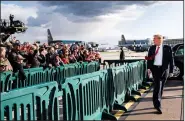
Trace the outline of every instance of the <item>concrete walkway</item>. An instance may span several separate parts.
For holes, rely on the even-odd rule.
[[[120,117],[119,120],[181,120],[179,119],[184,120],[184,115],[183,117],[184,111],[183,113],[184,105],[183,106],[184,99],[183,101],[184,94],[182,94],[183,90],[183,87],[182,80],[168,80],[165,86],[163,94],[162,103],[162,108],[163,114],[157,114],[156,108],[155,110],[153,107],[152,97],[153,93],[153,89],[150,90],[148,94],[130,107],[128,112],[123,114],[124,115]]]

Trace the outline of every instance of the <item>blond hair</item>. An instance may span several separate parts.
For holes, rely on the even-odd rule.
[[[159,34],[157,34],[153,36],[156,37],[161,40],[163,40],[163,36]]]

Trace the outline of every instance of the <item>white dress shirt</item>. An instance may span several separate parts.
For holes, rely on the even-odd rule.
[[[162,66],[163,52],[163,47],[162,43],[159,47],[160,47],[158,52],[156,56],[155,57],[154,61],[154,65],[158,66]],[[158,46],[156,46],[156,51],[158,47]]]

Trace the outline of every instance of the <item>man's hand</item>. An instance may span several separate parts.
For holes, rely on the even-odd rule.
[[[151,70],[150,69],[147,70],[148,74],[148,76],[151,72]]]
[[[31,64],[27,64],[26,67],[29,68],[31,67]]]
[[[49,64],[49,68],[52,68],[52,64]]]
[[[153,77],[152,73],[150,69],[148,69],[147,72],[148,72],[148,76],[149,78],[153,78]]]
[[[173,77],[173,73],[169,73],[169,77]]]

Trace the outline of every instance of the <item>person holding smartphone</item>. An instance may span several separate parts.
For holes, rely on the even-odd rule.
[[[8,71],[12,71],[13,70],[11,65],[9,61],[6,57],[6,51],[5,47],[0,47],[0,72]]]
[[[0,60],[0,72],[5,72],[6,70],[7,65],[3,62]]]

